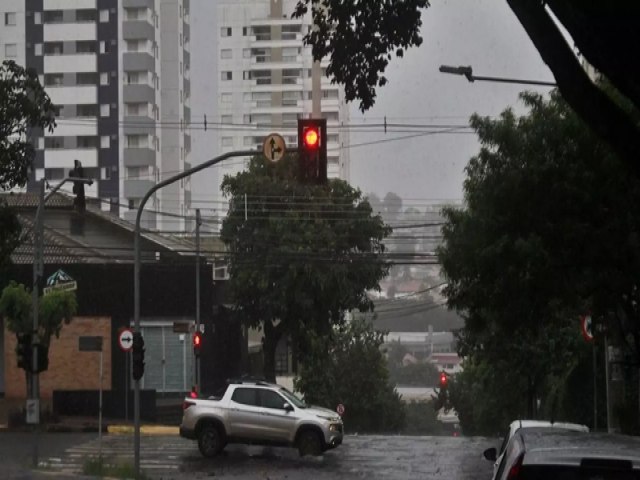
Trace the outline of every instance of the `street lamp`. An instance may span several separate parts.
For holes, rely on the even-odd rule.
[[[43,274],[43,239],[44,233],[43,214],[46,201],[67,182],[75,182],[74,184],[92,185],[93,181],[92,179],[78,177],[66,177],[57,184],[45,195],[45,189],[46,179],[41,179],[39,187],[39,200],[35,218],[34,243],[33,279],[32,292],[32,309],[33,321],[32,326],[33,330],[32,345],[33,350],[32,357],[31,397],[34,402],[34,408],[37,413],[34,431],[37,434],[34,436],[33,459],[34,466],[37,466],[38,462],[37,425],[39,422],[39,384],[38,361],[38,353],[39,340],[38,336],[39,320],[38,313],[40,280]]]
[[[534,85],[555,87],[558,85],[554,82],[530,80],[516,79],[499,77],[481,76],[473,75],[473,71],[471,66],[459,66],[457,67],[445,65],[441,65],[438,70],[442,73],[446,73],[465,76],[469,82],[480,81],[484,81],[506,83],[517,84]]]

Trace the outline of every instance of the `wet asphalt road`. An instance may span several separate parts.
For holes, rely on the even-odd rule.
[[[207,460],[200,456],[195,442],[172,436],[143,436],[141,440],[141,467],[150,479],[175,480],[222,478],[274,480],[351,479],[441,479],[478,480],[491,478],[491,463],[482,458],[482,451],[489,446],[497,444],[497,440],[478,438],[448,437],[366,436],[347,436],[343,445],[318,457],[299,457],[295,449],[229,445],[219,457]],[[52,474],[68,476],[81,473],[85,459],[98,455],[98,442],[95,434],[54,434],[41,442],[51,446],[41,445],[41,459],[46,460],[47,478],[52,478]],[[30,457],[29,438],[19,437],[12,440],[13,434],[0,434],[0,457],[5,467],[0,467],[0,478],[23,479],[42,478],[38,476],[19,476],[24,470],[12,467],[12,460],[18,459],[23,466]],[[110,435],[103,437],[102,456],[110,462],[133,464],[133,437],[129,435]]]

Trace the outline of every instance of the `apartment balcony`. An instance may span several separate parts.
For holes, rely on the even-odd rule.
[[[64,119],[58,118],[56,121],[56,127],[54,132],[50,133],[46,131],[44,133],[45,137],[56,136],[98,136],[98,121],[97,117],[73,117]],[[55,101],[53,102],[57,104],[59,102]],[[52,93],[50,89],[48,93]]]
[[[43,11],[52,10],[62,10],[69,9],[69,0],[46,0],[43,4]],[[73,9],[97,9],[97,0],[74,0]]]
[[[70,22],[68,23],[48,23],[43,25],[43,38],[45,42],[48,42],[97,40],[97,26],[96,22]],[[69,8],[68,6],[64,8]]]
[[[97,86],[86,85],[88,86],[53,86],[47,87],[47,91],[53,103],[57,105],[88,104],[93,105],[98,103]]]
[[[144,52],[127,52],[123,54],[123,68],[124,72],[131,71],[135,72],[140,71],[148,71],[155,72],[155,58],[150,53]]]
[[[130,40],[147,39],[153,41],[155,38],[155,26],[148,21],[144,20],[126,20],[122,23],[123,40]]]
[[[155,102],[155,91],[153,87],[145,84],[127,84],[123,86],[123,103],[147,103],[154,104]]]
[[[275,48],[298,47],[303,47],[303,35],[298,33],[294,39],[275,39],[262,37],[250,36],[250,48]]]
[[[258,57],[252,57],[250,67],[251,70],[267,70],[302,69],[302,61],[295,60],[285,61],[271,61],[270,59],[267,61],[258,61]]]
[[[190,38],[190,24],[186,21],[184,21],[186,19],[183,19],[183,35],[186,38]]]
[[[123,162],[125,167],[131,167],[152,166],[156,165],[156,153],[154,149],[150,148],[125,148],[123,154]]]
[[[185,65],[191,65],[191,56],[189,51],[188,50],[184,50],[183,53],[183,61]]]
[[[123,119],[123,133],[126,135],[156,135],[156,128],[155,119],[145,116],[125,116]]]
[[[154,0],[122,0],[123,4],[123,8],[145,8],[154,9],[155,4]]]
[[[98,167],[98,150],[95,148],[88,148],[84,149],[80,148],[74,149],[45,149],[44,156],[45,168],[64,168],[69,169],[73,168],[75,159],[79,160],[82,164],[84,168]]]
[[[154,180],[142,179],[124,179],[124,198],[142,198],[155,184]]]
[[[186,105],[184,105],[184,119],[186,124],[188,125],[191,121],[191,108]]]
[[[44,72],[66,73],[87,72],[97,72],[97,54],[75,54],[73,55],[44,55]]]

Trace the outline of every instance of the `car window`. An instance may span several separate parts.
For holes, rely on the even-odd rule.
[[[497,473],[496,478],[501,479],[506,479],[512,466],[514,466],[518,460],[519,456],[523,453],[523,449],[521,445],[519,436],[515,435],[508,443],[506,449],[504,456],[503,456]]]
[[[287,402],[281,396],[274,392],[269,390],[260,390],[259,395],[260,393],[261,406],[265,408],[284,410],[284,404]]]
[[[537,465],[533,466],[525,466],[521,473],[522,480],[640,480],[640,472],[627,469],[607,468],[597,468],[571,467],[552,465]]]
[[[504,451],[509,440],[510,434],[510,430],[507,430],[507,431],[503,439],[502,443],[498,452],[498,456],[502,454]]]
[[[244,388],[240,387],[235,389],[232,395],[232,401],[245,405],[258,406],[260,405],[258,399],[258,389],[252,388]]]

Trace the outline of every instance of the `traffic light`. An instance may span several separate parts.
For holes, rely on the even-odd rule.
[[[41,344],[36,345],[37,353],[37,368],[35,373],[39,373],[43,372],[47,370],[49,365],[48,352],[48,348]]]
[[[200,353],[200,352],[202,344],[202,334],[199,332],[194,332],[193,337],[193,343],[194,353],[197,357]]]
[[[133,332],[132,359],[132,375],[134,380],[138,381],[143,377],[144,373],[144,351],[145,353],[144,345],[144,341],[141,332]]]
[[[327,182],[327,134],[326,119],[298,119],[298,143],[299,165],[299,178],[302,183],[315,183],[322,184]]]
[[[28,333],[16,333],[17,341],[16,351],[17,357],[17,367],[28,371],[32,371],[32,355],[33,351],[32,342],[32,335]]]
[[[74,207],[77,212],[82,213],[86,210],[85,189],[85,184],[82,182],[74,181],[73,192],[76,196],[74,200]],[[80,161],[76,159],[74,162],[74,167],[69,173],[69,177],[76,178],[84,178],[84,173],[82,165]]]
[[[444,371],[440,373],[440,386],[442,389],[446,389],[448,385],[448,378],[446,372],[444,372]]]

